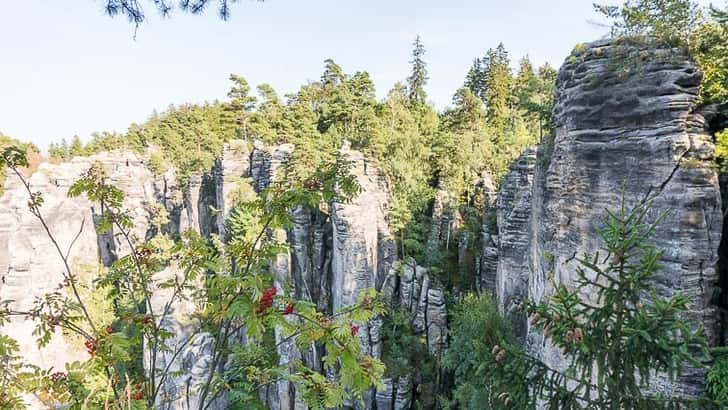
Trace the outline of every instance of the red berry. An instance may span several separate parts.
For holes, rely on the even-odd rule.
[[[84,342],[84,346],[86,347],[87,351],[91,356],[95,355],[95,353],[97,349],[97,343],[95,340],[89,339]]]
[[[293,313],[294,309],[294,306],[292,302],[289,302],[286,306],[283,312],[284,315],[288,315]]]
[[[360,328],[360,326],[352,324],[351,325],[351,334],[352,336],[356,336]]]
[[[259,305],[256,310],[257,314],[265,313],[273,304],[273,297],[277,294],[277,290],[274,286],[265,290],[259,301]]]

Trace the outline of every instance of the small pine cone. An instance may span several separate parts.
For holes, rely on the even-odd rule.
[[[582,330],[579,328],[575,328],[573,336],[574,342],[579,342],[582,340],[583,336]]]
[[[506,351],[504,350],[500,350],[496,355],[495,360],[497,361],[495,362],[500,362],[504,359],[506,355]]]
[[[535,313],[532,317],[530,321],[530,323],[532,326],[537,324],[541,317],[539,313]]]

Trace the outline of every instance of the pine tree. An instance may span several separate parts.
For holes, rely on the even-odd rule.
[[[407,79],[408,97],[411,103],[415,105],[422,105],[426,103],[426,93],[424,88],[429,78],[428,76],[427,65],[424,58],[426,51],[419,35],[418,35],[413,43],[412,60],[410,61],[411,67],[411,73]]]
[[[234,84],[227,95],[230,99],[226,109],[231,117],[231,119],[239,128],[239,133],[242,138],[248,138],[248,133],[247,124],[252,111],[255,107],[256,97],[249,95],[250,88],[246,80],[241,76],[231,74],[229,78]]]
[[[475,58],[468,72],[463,86],[471,91],[475,96],[480,97],[484,95],[486,84],[486,74],[483,65],[483,61],[479,58]]]
[[[488,123],[498,138],[502,137],[505,133],[510,116],[511,96],[513,82],[510,69],[510,62],[507,51],[501,42],[495,50],[491,49],[487,52],[485,61],[487,62],[484,66],[486,82],[486,87],[484,93],[481,97],[485,103]]]
[[[83,145],[78,135],[74,135],[71,142],[70,146],[68,150],[68,156],[71,158],[84,155],[84,150]]]
[[[59,151],[60,157],[64,160],[68,160],[70,159],[69,148],[67,140],[63,138],[60,144]]]

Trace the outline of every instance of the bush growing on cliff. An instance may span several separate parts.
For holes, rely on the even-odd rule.
[[[701,359],[707,358],[707,343],[700,327],[696,328],[684,318],[688,311],[688,298],[679,294],[668,297],[660,296],[652,286],[660,270],[659,261],[662,254],[649,240],[662,216],[647,223],[650,201],[626,210],[624,203],[616,212],[608,211],[603,226],[598,232],[603,242],[603,251],[578,258],[577,278],[573,288],[549,278],[554,292],[539,302],[524,302],[523,308],[532,313],[530,325],[540,330],[546,339],[544,345],[559,350],[564,357],[564,368],[552,367],[524,352],[512,336],[489,296],[467,297],[454,314],[451,343],[444,364],[454,372],[456,385],[452,400],[461,408],[534,408],[539,401],[552,409],[641,409],[694,407],[710,409],[713,404],[709,399],[664,396],[650,393],[645,389],[657,372],[676,378],[685,364],[702,367]],[[709,377],[710,388],[721,394],[720,367],[716,366]],[[594,301],[584,300],[584,294],[595,295]]]
[[[728,347],[719,347],[712,350],[714,361],[706,377],[707,390],[713,400],[717,403],[719,407],[725,409],[728,405]]]

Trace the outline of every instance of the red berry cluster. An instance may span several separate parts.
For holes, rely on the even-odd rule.
[[[143,400],[145,396],[145,394],[143,388],[143,384],[139,383],[134,385],[134,390],[135,390],[130,396],[132,400]]]
[[[360,328],[360,326],[352,323],[350,323],[351,330],[351,334],[352,336],[356,336],[357,335]]]
[[[94,356],[96,352],[97,348],[97,344],[96,340],[90,339],[89,339],[84,342],[84,346],[86,347],[88,353],[92,356]]]
[[[294,306],[292,302],[289,302],[284,309],[283,314],[284,315],[288,315],[292,314],[294,310]]]
[[[276,294],[278,290],[274,287],[266,289],[261,298],[258,306],[256,310],[256,314],[261,314],[266,312],[268,308],[270,308],[273,304],[273,298]]]
[[[56,382],[65,381],[67,378],[67,374],[64,372],[55,372],[57,373],[53,373],[50,377],[50,380],[55,383]]]

